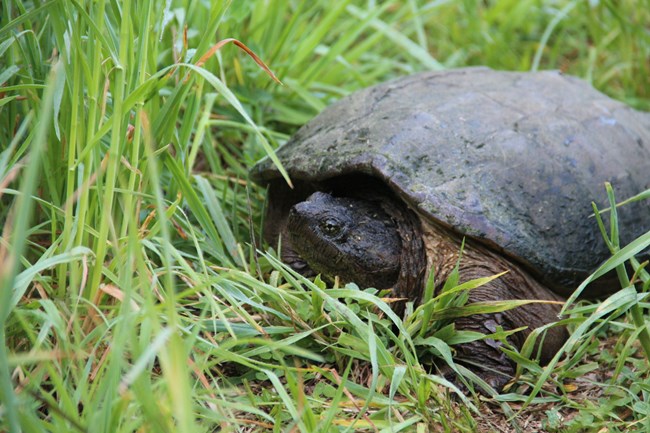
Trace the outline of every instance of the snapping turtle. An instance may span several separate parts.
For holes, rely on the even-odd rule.
[[[439,72],[420,73],[365,89],[338,101],[303,127],[276,153],[296,186],[291,190],[269,159],[258,163],[251,172],[253,180],[268,186],[270,197],[265,233],[272,244],[281,237],[282,260],[306,276],[317,273],[380,289],[393,288],[395,297],[419,302],[428,273],[434,272],[438,291],[458,261],[462,240],[466,241],[459,267],[461,281],[508,272],[469,293],[469,302],[514,299],[551,300],[559,303],[534,303],[496,314],[458,318],[456,328],[490,334],[500,326],[505,329],[528,328],[509,337],[511,343],[520,348],[532,329],[556,321],[564,298],[610,254],[591,215],[591,202],[607,205],[603,182],[612,182],[619,197],[629,196],[650,187],[650,114],[636,111],[602,94],[580,80],[554,72],[526,73],[494,71],[486,68],[470,68]],[[493,340],[486,339],[457,346],[457,360],[465,362],[498,390],[509,380],[515,368]],[[618,212],[621,231],[627,242],[650,228],[650,201],[625,206]],[[564,327],[550,327],[540,348],[542,361],[550,360],[568,336]],[[605,278],[587,288],[591,295],[613,289],[614,283]]]

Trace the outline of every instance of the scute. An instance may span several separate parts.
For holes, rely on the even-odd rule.
[[[469,68],[440,72],[422,73],[381,84],[355,93],[330,106],[297,132],[292,139],[276,152],[294,182],[317,182],[350,174],[365,174],[381,179],[423,217],[466,236],[476,239],[515,258],[557,291],[567,290],[589,274],[609,254],[592,214],[591,201],[603,208],[607,204],[604,182],[611,182],[620,201],[650,187],[650,114],[634,110],[600,93],[581,80],[554,72],[527,73],[494,71],[486,68]],[[650,200],[620,208],[619,215],[623,243],[650,229]],[[279,179],[281,175],[269,160],[262,160],[250,173],[256,182],[273,184],[275,197],[290,193]]]

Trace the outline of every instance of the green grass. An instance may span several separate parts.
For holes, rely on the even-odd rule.
[[[538,0],[398,2],[326,1],[182,1],[124,0],[15,1],[1,2],[0,19],[0,310],[0,432],[29,432],[396,431],[491,431],[507,425],[520,431],[650,431],[648,358],[637,342],[642,334],[650,278],[642,269],[637,273],[639,294],[620,271],[622,290],[599,304],[572,304],[567,322],[575,332],[555,366],[546,369],[518,354],[521,376],[517,384],[488,403],[478,396],[450,398],[444,381],[421,365],[417,355],[434,353],[444,358],[460,335],[431,320],[436,310],[421,309],[401,323],[377,292],[350,286],[334,288],[290,274],[259,241],[265,191],[247,181],[247,169],[323,108],[349,92],[393,77],[424,70],[483,64],[499,69],[559,69],[591,81],[597,88],[640,109],[650,110],[650,1],[544,1]],[[228,43],[202,65],[197,62],[219,41],[235,37],[256,53],[284,83],[280,86],[242,50]],[[632,259],[629,251],[650,243],[648,234],[631,247],[619,246],[614,232],[612,269]]]

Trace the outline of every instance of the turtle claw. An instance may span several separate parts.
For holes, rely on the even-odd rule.
[[[485,396],[493,396],[501,392],[504,388],[512,379],[513,375],[509,374],[504,371],[497,371],[473,367],[474,368],[467,368],[460,365],[456,365],[461,367],[458,372],[448,365],[446,365],[438,369],[438,374],[465,394],[469,394],[475,392]],[[514,368],[507,368],[503,366],[502,370],[511,369],[514,374]]]

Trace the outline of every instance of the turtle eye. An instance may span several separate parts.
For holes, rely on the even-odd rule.
[[[337,220],[333,219],[326,219],[320,223],[320,227],[324,234],[331,236],[335,236],[339,234],[342,230],[342,226]]]

